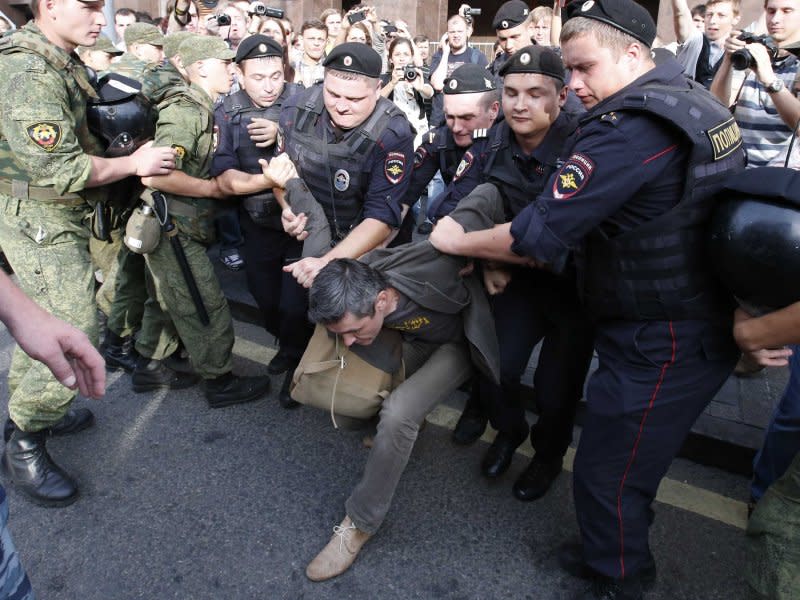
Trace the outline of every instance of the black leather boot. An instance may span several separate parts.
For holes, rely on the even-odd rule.
[[[24,432],[15,426],[8,441],[5,445],[5,451],[2,458],[2,471],[9,482],[36,504],[51,507],[62,507],[72,503],[78,498],[78,489],[76,483],[66,472],[53,462],[47,451],[45,443],[47,434],[44,430],[32,433]]]
[[[92,412],[86,408],[79,408],[77,409],[69,409],[62,419],[50,427],[44,430],[48,435],[55,436],[67,435],[79,432],[93,425],[95,420]],[[5,423],[4,432],[4,441],[8,442],[15,428],[13,421],[9,418]]]
[[[190,387],[199,381],[199,376],[195,374],[179,372],[169,368],[161,361],[140,357],[132,376],[133,391],[139,393],[162,389],[184,389]]]
[[[290,368],[284,377],[283,383],[279,393],[278,400],[281,407],[287,409],[295,408],[300,406],[300,403],[292,399],[289,391],[293,376],[294,371],[297,365],[296,364]]]
[[[515,434],[507,434],[502,432],[498,432],[497,436],[488,449],[481,464],[481,470],[484,476],[491,479],[497,478],[506,472],[510,465],[514,456],[516,450],[523,442],[527,436],[525,433]]]
[[[106,368],[110,370],[123,370],[127,372],[133,372],[137,364],[137,360],[139,356],[134,347],[134,339],[130,336],[122,337],[107,329],[104,340],[100,347],[100,351],[106,362]]]
[[[269,392],[271,383],[269,376],[235,376],[230,372],[214,378],[205,380],[205,396],[211,408],[219,408],[232,405],[254,401],[258,399]]]
[[[533,458],[526,470],[522,472],[514,484],[512,488],[513,493],[516,498],[523,501],[532,501],[543,497],[549,489],[562,470],[563,460],[559,458],[552,460],[539,459],[538,456]]]

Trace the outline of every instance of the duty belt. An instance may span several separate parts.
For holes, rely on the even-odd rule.
[[[13,180],[0,178],[0,194],[2,194],[21,199],[28,199],[70,206],[78,206],[86,202],[82,197],[75,193],[58,194],[54,188],[50,187],[46,187],[34,186],[23,180]]]

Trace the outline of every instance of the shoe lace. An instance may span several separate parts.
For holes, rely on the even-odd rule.
[[[347,536],[349,531],[357,529],[354,523],[349,524],[351,525],[345,526],[337,525],[333,527],[334,534],[339,536],[339,552],[344,553],[343,547],[346,550],[346,542]]]

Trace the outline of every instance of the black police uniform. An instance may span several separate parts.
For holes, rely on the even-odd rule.
[[[504,292],[490,298],[500,347],[502,388],[484,379],[481,385],[483,404],[489,408],[492,426],[514,444],[520,443],[528,433],[520,381],[535,346],[544,338],[534,379],[535,397],[540,419],[531,429],[531,440],[538,459],[551,464],[559,463],[571,441],[574,417],[592,355],[593,331],[578,298],[574,271],[568,268],[561,274],[524,267],[511,267],[512,277]],[[456,203],[465,196],[463,189],[471,190],[481,183],[491,183],[498,189],[503,200],[507,220],[511,221],[542,191],[549,178],[561,164],[560,155],[578,120],[573,115],[562,112],[552,125],[541,143],[530,155],[526,155],[515,140],[513,132],[505,121],[496,124],[485,138],[475,143],[465,155],[448,197]],[[446,202],[439,215],[449,212]],[[458,221],[458,208],[450,215]]]
[[[530,10],[526,3],[521,0],[509,0],[500,6],[495,14],[492,22],[492,26],[495,31],[502,31],[514,28],[522,24],[529,18]],[[504,51],[494,58],[494,59],[487,68],[498,80],[498,84],[502,86],[502,81],[500,75],[500,70],[503,66],[513,55]],[[536,43],[531,40],[529,43]]]
[[[738,356],[731,334],[731,308],[717,291],[704,250],[703,229],[713,194],[727,175],[744,167],[741,140],[729,112],[684,75],[675,60],[664,62],[593,108],[582,118],[567,159],[542,192],[512,223],[513,251],[549,264],[557,272],[567,265],[571,249],[576,249],[579,289],[588,310],[596,320],[595,346],[600,363],[587,388],[588,413],[574,466],[574,493],[586,564],[596,572],[618,581],[634,578],[651,560],[647,532],[653,516],[651,507],[658,485],[695,420],[730,373]],[[598,0],[582,5],[586,10],[603,10],[603,5],[624,5],[615,14],[616,19],[630,18],[632,1]]]
[[[281,209],[270,190],[239,198],[239,215],[248,267],[245,271],[249,290],[257,302],[266,330],[278,339],[282,355],[298,362],[306,346],[311,329],[304,310],[305,291],[290,274],[284,273],[282,269],[288,259],[300,257],[303,244],[284,233],[280,217]],[[225,98],[215,110],[215,123],[218,128],[218,142],[210,172],[214,177],[231,168],[248,173],[259,173],[263,170],[258,162],[260,158],[269,160],[277,154],[274,144],[266,148],[258,148],[250,138],[247,128],[253,118],[263,118],[277,123],[282,106],[299,88],[293,84],[287,83],[278,99],[270,107],[257,107],[243,90]]]

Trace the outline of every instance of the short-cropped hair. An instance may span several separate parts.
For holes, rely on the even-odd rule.
[[[308,317],[311,322],[329,325],[339,322],[348,313],[357,318],[370,317],[375,315],[375,304],[378,294],[389,287],[388,281],[382,273],[364,263],[351,259],[335,259],[328,263],[317,275],[309,291],[309,302]]]

